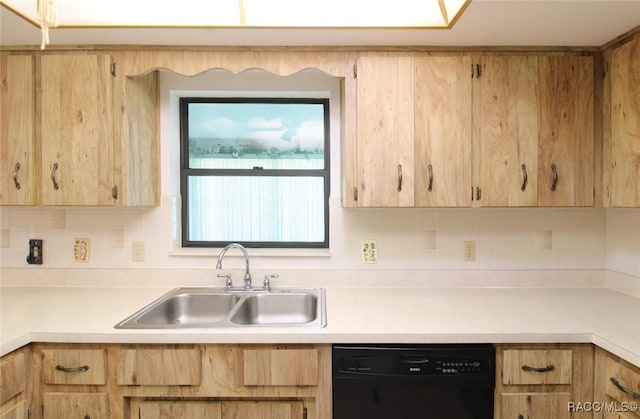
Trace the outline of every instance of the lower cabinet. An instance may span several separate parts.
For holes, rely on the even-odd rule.
[[[131,419],[169,419],[186,418],[219,419],[300,419],[305,417],[305,408],[302,402],[294,401],[226,401],[220,402],[210,401],[181,401],[132,401]]]
[[[3,357],[0,361],[0,419],[27,419],[29,415],[30,385],[27,378],[30,376],[28,368],[31,353],[29,347],[25,347]]]
[[[581,411],[575,408],[576,404],[593,401],[594,357],[594,345],[586,344],[563,345],[559,344],[505,344],[496,346],[496,370],[495,419],[563,419],[576,418],[585,419],[593,417],[591,411]]]
[[[594,382],[595,399],[601,403],[597,408],[598,412],[594,414],[594,419],[640,419],[640,368],[633,365],[600,348],[596,348],[595,353],[596,376]]]
[[[60,392],[61,393],[45,393],[44,397],[43,410],[44,417],[48,419],[105,419],[109,418],[108,397],[106,393],[94,393],[96,394]]]
[[[190,418],[241,419],[332,419],[331,385],[331,345],[309,345],[299,344],[285,345],[187,344],[183,345],[87,344],[56,344],[34,343],[32,347],[34,359],[34,412],[29,419],[186,419]],[[0,419],[6,419],[23,416],[4,416]]]
[[[524,419],[533,418],[541,418],[568,419],[570,415],[567,407],[570,400],[570,393],[509,393],[501,395],[501,410],[502,418]]]

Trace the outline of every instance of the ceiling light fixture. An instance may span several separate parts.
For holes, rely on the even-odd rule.
[[[141,0],[0,0],[0,4],[35,24],[43,28],[43,41],[46,37],[46,28],[55,27],[56,18],[47,14],[57,6],[57,23],[59,28],[108,28],[131,27],[172,28],[210,28],[214,27],[233,28],[413,28],[417,29],[434,28],[451,28],[472,0],[356,0]]]

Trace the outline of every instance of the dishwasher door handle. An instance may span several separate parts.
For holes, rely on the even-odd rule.
[[[401,361],[402,363],[409,364],[424,364],[429,363],[429,359],[425,357],[403,357]]]

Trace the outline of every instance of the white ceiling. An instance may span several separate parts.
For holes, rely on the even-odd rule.
[[[51,45],[120,45],[199,45],[222,46],[295,46],[366,45],[493,46],[600,46],[620,35],[640,25],[640,0],[473,0],[452,30],[435,29],[417,30],[383,29],[373,30],[351,29],[123,29],[52,29],[50,33]],[[0,7],[0,45],[40,45],[41,30],[4,7]]]

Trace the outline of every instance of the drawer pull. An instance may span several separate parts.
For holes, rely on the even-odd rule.
[[[631,397],[635,399],[640,400],[640,393],[635,392],[628,388],[627,388],[619,383],[619,382],[615,377],[611,377],[610,380],[613,384],[616,387],[621,391],[626,394],[630,395]]]
[[[55,366],[55,370],[64,372],[68,373],[79,372],[85,372],[89,370],[89,366],[85,365],[84,365],[77,367],[65,367],[59,364]]]
[[[549,365],[545,367],[533,367],[526,365],[524,365],[520,368],[524,371],[531,372],[543,373],[552,371],[556,370],[554,365]]]

